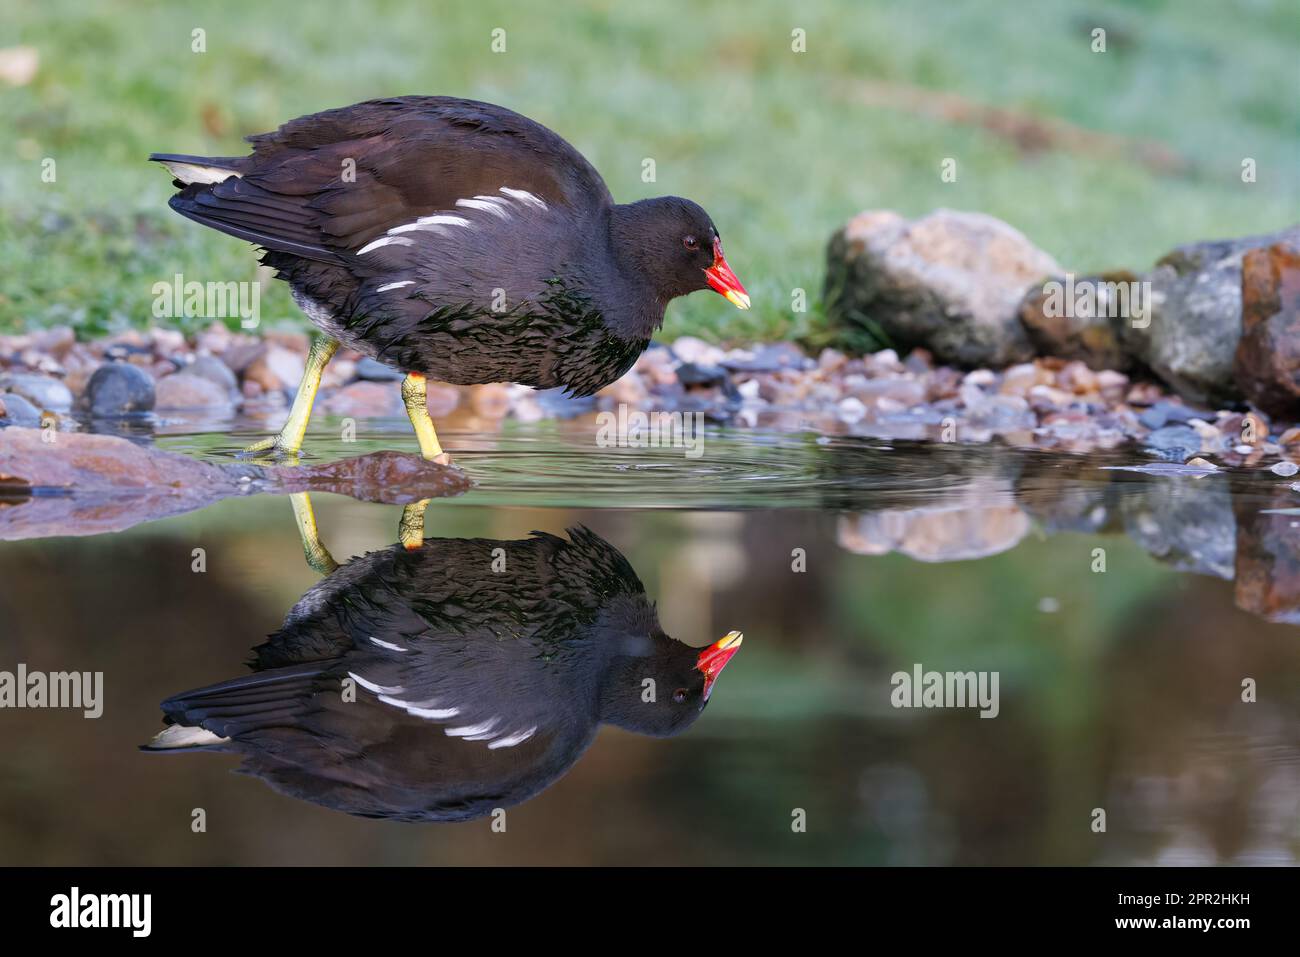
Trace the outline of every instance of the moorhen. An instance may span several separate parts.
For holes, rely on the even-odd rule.
[[[262,778],[282,793],[357,815],[409,821],[465,821],[523,802],[566,773],[592,742],[601,722],[655,737],[679,734],[694,724],[709,700],[715,679],[743,642],[738,631],[703,649],[689,647],[665,634],[634,570],[613,546],[582,526],[561,537],[540,533],[521,541],[430,539],[415,550],[399,543],[339,565],[301,598],[269,640],[254,651],[254,674],[174,696],[161,704],[167,725],[144,750],[163,752],[218,751],[242,755],[242,770]]]
[[[717,229],[705,210],[690,200],[669,196],[616,205],[600,175],[577,150],[550,129],[500,106],[450,97],[407,96],[369,101],[294,119],[273,132],[248,137],[254,151],[242,158],[155,154],[149,158],[169,168],[179,189],[168,204],[185,217],[265,248],[262,261],[290,284],[293,298],[325,336],[314,343],[288,421],[277,437],[255,444],[248,451],[296,452],[301,445],[323,368],[341,343],[405,372],[401,393],[425,458],[443,454],[425,404],[425,376],[457,384],[512,382],[588,395],[623,375],[647,346],[672,298],[710,287],[743,309],[750,299],[726,261]]]

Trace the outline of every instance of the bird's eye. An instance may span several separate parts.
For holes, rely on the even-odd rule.
[[[683,238],[683,245],[690,250],[695,250],[699,248],[699,242],[697,238],[691,234]]]
[[[678,688],[673,694],[673,700],[678,703],[682,703],[686,700],[688,692],[686,688]]]

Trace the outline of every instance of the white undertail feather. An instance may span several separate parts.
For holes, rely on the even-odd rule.
[[[231,177],[239,177],[241,174],[234,170],[179,161],[161,160],[162,164],[172,173],[175,178],[185,184],[214,184],[222,182]]]
[[[221,736],[200,727],[172,725],[159,732],[150,742],[149,747],[157,749],[176,749],[198,747],[229,742],[230,738]]]

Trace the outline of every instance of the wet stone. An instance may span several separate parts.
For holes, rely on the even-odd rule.
[[[5,392],[20,395],[41,409],[47,409],[60,412],[70,410],[73,404],[73,396],[69,388],[60,380],[37,374],[16,372],[0,374],[0,393]]]
[[[137,366],[124,362],[111,362],[102,366],[93,374],[81,399],[80,407],[97,417],[109,417],[136,414],[153,410],[155,403],[155,386],[149,375]]]

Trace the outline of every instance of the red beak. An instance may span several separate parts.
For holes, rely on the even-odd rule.
[[[703,649],[698,656],[696,668],[704,673],[703,700],[707,701],[711,693],[713,683],[729,661],[741,647],[743,636],[741,632],[733,631],[717,642]]]
[[[726,261],[724,256],[720,239],[715,237],[714,242],[714,261],[712,266],[704,270],[709,286],[722,295],[739,308],[750,309],[750,298],[745,289]]]

